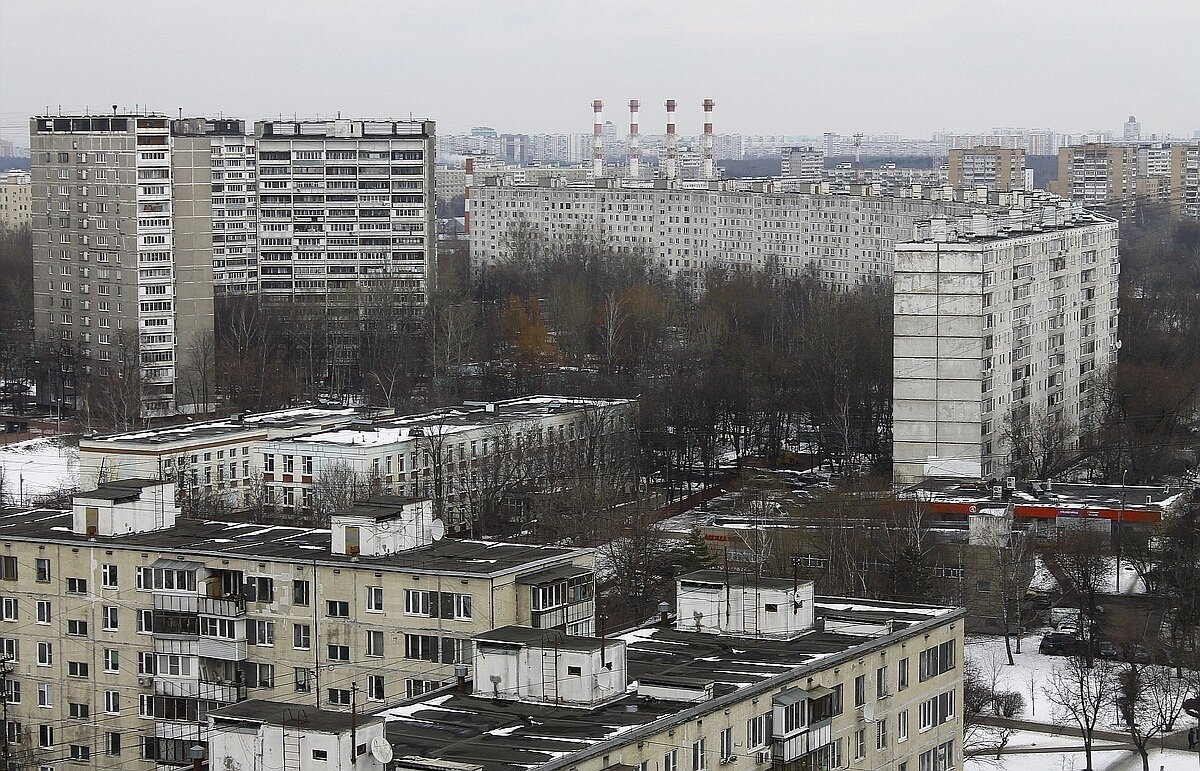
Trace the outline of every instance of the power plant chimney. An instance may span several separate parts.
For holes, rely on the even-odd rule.
[[[676,132],[675,115],[676,101],[671,99],[666,101],[667,122],[666,129],[666,143],[664,157],[664,167],[663,171],[665,178],[674,180],[677,174],[676,161]]]
[[[593,102],[594,120],[593,153],[593,177],[597,179],[602,178],[604,174],[604,151],[603,128],[603,103],[600,99]]]
[[[629,101],[630,117],[630,129],[628,149],[628,169],[629,177],[636,179],[640,173],[640,157],[639,124],[638,114],[640,103],[636,98]]]
[[[703,178],[712,180],[715,176],[712,112],[716,103],[711,99],[705,99],[703,103],[705,120],[704,125],[704,155]]]

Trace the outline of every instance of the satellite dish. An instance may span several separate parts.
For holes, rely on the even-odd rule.
[[[380,763],[385,765],[391,762],[393,758],[393,748],[384,736],[375,736],[370,743],[370,750],[373,757]]]
[[[432,541],[438,541],[445,537],[445,524],[443,520],[437,519],[432,521],[431,528]]]
[[[862,707],[862,715],[864,720],[868,722],[873,722],[875,718],[875,705],[869,702]]]

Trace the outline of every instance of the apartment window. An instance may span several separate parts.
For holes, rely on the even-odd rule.
[[[104,668],[105,672],[119,672],[119,651],[115,649],[105,649],[104,654]]]
[[[854,704],[855,708],[863,706],[866,702],[866,675],[858,675],[854,681]]]
[[[246,601],[267,603],[274,602],[274,581],[272,578],[263,576],[250,577],[245,586]]]
[[[0,679],[0,683],[7,686],[3,694],[5,702],[12,704],[21,704],[21,685],[20,681],[9,679]]]
[[[350,614],[349,611],[349,603],[345,601],[327,600],[327,614],[329,617],[342,618],[348,618]]]
[[[137,590],[142,591],[150,591],[153,587],[153,569],[147,566],[143,566],[135,568],[135,585]],[[180,457],[180,464],[182,467],[183,459],[184,458]]]
[[[331,661],[349,661],[350,657],[348,645],[330,644],[327,646],[328,658]]]
[[[55,744],[54,726],[50,724],[41,724],[39,727],[39,747],[44,748],[53,748]]]
[[[104,630],[112,631],[118,629],[118,610],[117,606],[102,606],[102,626]]]
[[[706,739],[703,737],[693,742],[692,749],[692,767],[693,771],[705,771],[706,765]]]
[[[855,752],[854,757],[856,761],[864,760],[866,751],[865,733],[865,729],[859,729],[854,733]]]
[[[919,681],[923,682],[928,679],[954,669],[956,657],[954,641],[949,641],[932,647],[920,652],[919,657]]]
[[[733,728],[724,728],[720,734],[720,750],[719,759],[724,760],[734,757]]]
[[[366,603],[368,611],[377,612],[382,612],[384,609],[383,590],[383,586],[367,586],[367,598]]]
[[[139,694],[139,710],[138,714],[139,718],[154,718],[154,698],[152,694]]]
[[[909,710],[903,710],[897,714],[897,742],[903,742],[908,739],[909,727]]]
[[[438,638],[432,635],[405,634],[405,658],[437,662],[439,649]]]
[[[104,709],[106,713],[115,714],[120,712],[120,692],[113,690],[107,690],[105,693],[105,705]]]
[[[37,664],[40,666],[51,666],[53,663],[53,653],[52,642],[46,641],[38,642],[37,653]]]
[[[41,600],[36,603],[37,615],[37,623],[42,624],[49,624],[51,621],[51,601]]]
[[[920,754],[918,758],[918,771],[948,771],[954,768],[955,761],[954,754],[954,741],[951,740]]]
[[[877,698],[883,698],[889,696],[888,668],[885,666],[877,668]]]
[[[273,473],[275,470],[275,459],[273,454],[264,454],[264,471],[268,473]]]
[[[296,649],[306,650],[310,649],[311,643],[311,627],[307,624],[293,624],[293,647]]]
[[[84,745],[70,744],[70,757],[72,760],[83,761],[90,761],[90,746]]]
[[[68,635],[77,636],[82,636],[86,637],[88,634],[88,622],[83,620],[73,620],[68,620],[67,633]]]
[[[326,762],[328,758],[327,750],[322,750],[314,749],[311,754],[312,760],[320,762]]]
[[[907,688],[909,683],[909,659],[906,657],[899,660],[898,665],[898,690],[903,690]]]
[[[0,556],[0,580],[9,580],[16,581],[18,576],[17,572],[18,564],[15,556]]]
[[[888,745],[888,725],[886,717],[877,718],[876,727],[876,745],[877,751],[885,751]]]
[[[157,661],[154,652],[138,652],[138,675],[154,675],[157,671]]]
[[[102,564],[102,588],[109,589],[114,589],[118,588],[118,566],[115,564]]]
[[[366,634],[366,655],[373,657],[382,657],[384,654],[384,631],[370,630]]]
[[[20,660],[19,649],[19,640],[11,638],[0,638],[0,656],[11,662],[17,662]]]
[[[275,641],[275,622],[268,620],[258,620],[250,619],[247,624],[248,642],[255,645],[264,646],[273,646]]]
[[[308,606],[310,603],[309,581],[305,580],[293,580],[293,604],[301,606]]]
[[[0,617],[4,621],[19,621],[19,606],[17,598],[5,597],[0,602]]]
[[[413,698],[437,689],[440,685],[440,682],[432,680],[412,679],[407,679],[405,683],[405,692],[407,698]]]
[[[38,685],[38,707],[53,707],[53,685],[48,683],[42,683]]]
[[[67,578],[67,592],[74,594],[87,594],[87,580],[82,578]]]
[[[307,693],[311,692],[311,675],[310,670],[303,668],[294,668],[294,688],[295,692]]]
[[[43,558],[35,558],[35,580],[40,583],[49,583],[51,580],[51,573],[50,560]]]
[[[769,737],[770,727],[771,713],[768,712],[748,720],[747,725],[747,742],[749,748],[765,746]]]
[[[89,705],[81,703],[71,702],[69,704],[69,717],[74,718],[86,719],[90,717],[90,709]]]
[[[408,615],[431,616],[431,598],[432,592],[420,590],[405,590],[405,613]]]
[[[922,731],[942,724],[954,718],[954,710],[955,690],[950,690],[922,702],[919,706],[919,723],[918,728]]]
[[[330,705],[341,706],[349,706],[351,703],[351,693],[349,689],[345,689],[329,688],[327,692],[327,701]]]
[[[383,675],[369,675],[367,679],[367,697],[372,700],[383,701],[385,698],[385,680]]]
[[[116,756],[121,754],[121,733],[110,731],[105,733],[105,750],[107,755]]]
[[[229,639],[235,639],[237,636],[237,628],[234,619],[201,616],[199,626],[201,636]]]
[[[662,767],[662,771],[679,771],[678,764],[678,750],[670,750],[664,754]]]
[[[136,611],[137,625],[137,629],[138,633],[153,633],[153,611],[146,609],[139,609]]]

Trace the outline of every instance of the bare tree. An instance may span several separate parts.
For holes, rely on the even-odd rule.
[[[212,336],[204,335],[189,346],[181,367],[181,396],[186,397],[187,403],[193,405],[194,413],[203,414],[216,410],[215,386],[216,370],[216,354],[215,341]]]
[[[381,481],[377,478],[366,476],[358,472],[345,460],[322,465],[317,471],[313,478],[311,503],[314,516],[323,521],[334,512],[352,505],[356,501],[361,500],[382,492]]]
[[[1015,405],[1006,415],[1001,434],[1002,440],[1009,449],[1008,473],[1023,479],[1052,479],[1064,474],[1076,467],[1081,461],[1080,453],[1074,446],[1078,432],[1077,425],[1058,414],[1039,410],[1031,410],[1028,405]]]
[[[1094,628],[1098,621],[1098,600],[1105,583],[1109,568],[1110,544],[1106,533],[1092,529],[1084,523],[1076,526],[1060,526],[1053,540],[1044,550],[1044,559],[1055,561],[1072,585],[1064,588],[1074,593],[1085,619],[1081,633],[1084,639],[1086,660],[1090,663],[1094,656]]]
[[[1086,658],[1079,656],[1069,656],[1052,670],[1048,683],[1044,686],[1043,691],[1051,705],[1057,719],[1074,724],[1080,729],[1084,744],[1085,762],[1085,771],[1092,771],[1092,755],[1096,728],[1105,709],[1109,704],[1110,693],[1115,685],[1115,668],[1109,660],[1101,659],[1089,662]]]
[[[1142,760],[1143,771],[1150,771],[1148,751],[1154,739],[1173,730],[1175,722],[1182,712],[1183,704],[1195,683],[1193,678],[1176,677],[1169,668],[1157,666],[1141,666],[1131,662],[1118,672],[1116,678],[1116,704],[1131,741]]]

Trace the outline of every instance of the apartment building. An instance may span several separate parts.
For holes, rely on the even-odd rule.
[[[976,146],[968,149],[950,148],[948,165],[949,183],[952,187],[978,188],[999,191],[1025,190],[1025,151],[1019,148],[992,146]]]
[[[1119,145],[1103,142],[1091,142],[1083,144],[1062,147],[1059,151],[1057,179],[1051,182],[1051,191],[1065,198],[1080,202],[1089,209],[1119,216],[1132,210],[1137,189],[1138,149],[1131,145]]]
[[[62,363],[60,403],[86,399],[88,382],[103,391],[106,383],[140,378],[142,416],[166,415],[204,408],[190,403],[181,386],[189,352],[212,338],[213,328],[211,209],[212,190],[208,170],[209,144],[206,138],[173,134],[170,120],[161,115],[115,115],[107,116],[42,116],[31,119],[35,340]]]
[[[819,149],[811,146],[807,147],[792,147],[784,148],[781,154],[781,176],[793,178],[809,182],[817,182],[821,180],[824,170],[824,153]]]
[[[70,509],[6,511],[0,517],[5,546],[0,575],[0,643],[8,660],[6,720],[10,746],[38,768],[190,765],[189,749],[209,743],[208,713],[252,698],[283,702],[291,715],[380,709],[441,686],[472,666],[475,636],[499,626],[515,625],[591,635],[595,614],[593,554],[589,550],[442,539],[430,505],[384,498],[365,501],[333,518],[330,530],[180,518],[170,481],[117,480],[76,496]]]
[[[650,184],[626,184],[623,180],[601,179],[590,185],[544,184],[518,185],[476,173],[477,186],[471,190],[471,268],[477,272],[505,256],[509,229],[522,221],[531,223],[552,239],[572,237],[582,230],[618,248],[647,249],[652,262],[701,291],[708,270],[718,268],[733,272],[770,271],[789,278],[809,274],[842,292],[890,281],[894,243],[908,239],[916,222],[931,216],[965,216],[990,200],[945,190],[917,186],[897,195],[879,195],[871,186],[856,186],[841,194],[828,185],[800,185],[798,192],[786,192],[776,182],[671,182],[663,179]],[[1009,197],[1005,202],[1020,207],[1020,197]]]
[[[1172,203],[1172,212],[1178,216],[1200,219],[1200,142],[1172,145],[1170,167],[1170,199]]]
[[[9,171],[0,182],[0,228],[11,230],[28,229],[31,225],[32,200],[31,193],[31,175],[25,172]]]
[[[812,582],[701,571],[677,579],[674,618],[607,638],[551,634],[518,626],[499,627],[474,637],[472,680],[375,714],[384,718],[395,767],[407,771],[452,768],[463,771],[644,769],[648,771],[703,770],[731,764],[750,769],[846,769],[928,771],[962,768],[963,610],[942,607],[814,596]],[[214,734],[213,755],[219,758],[238,739]]]
[[[1088,403],[1093,383],[1116,359],[1118,347],[1119,228],[1113,219],[1083,210],[1080,203],[1048,200],[1042,211],[1004,215],[979,214],[963,220],[935,220],[918,226],[913,240],[896,246],[893,431],[895,482],[914,482],[931,473],[929,469],[954,467],[966,476],[989,478],[1007,475],[1011,460],[1004,429],[1009,421],[1027,421],[1034,432],[1062,423],[1071,442],[1089,425]]]
[[[258,238],[260,287],[263,298],[279,300],[376,290],[387,291],[399,314],[418,316],[435,284],[435,255],[434,122],[426,120],[339,120],[265,120],[255,123],[258,185]]]

